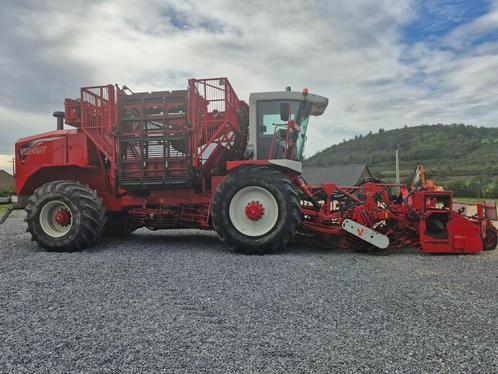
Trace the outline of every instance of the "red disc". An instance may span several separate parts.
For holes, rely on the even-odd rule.
[[[264,214],[264,208],[262,204],[257,201],[253,201],[248,204],[247,205],[245,209],[245,213],[248,218],[253,221],[256,221],[262,218]]]

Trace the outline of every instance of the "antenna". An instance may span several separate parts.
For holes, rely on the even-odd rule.
[[[396,173],[395,184],[399,185],[400,183],[400,179],[399,162],[399,151],[397,148],[396,153]]]

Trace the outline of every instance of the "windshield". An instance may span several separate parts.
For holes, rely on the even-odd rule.
[[[295,120],[297,114],[300,106],[301,102],[297,101],[290,101],[272,100],[270,101],[262,101],[258,102],[258,125],[263,127],[260,135],[273,136],[276,127],[282,126],[282,127],[287,125],[287,122],[280,119],[280,104],[283,102],[288,102],[290,105],[290,115],[289,119]]]
[[[258,158],[263,158],[275,159],[282,158],[281,152],[283,151],[283,147],[276,146],[271,150],[271,141],[276,130],[281,129],[286,129],[287,122],[280,119],[280,103],[288,103],[290,107],[290,114],[289,119],[294,120],[301,128],[296,141],[296,160],[300,161],[302,158],[306,136],[306,132],[308,124],[308,107],[307,102],[295,100],[269,100],[267,101],[259,101],[257,105],[258,146]],[[304,112],[307,116],[302,116]],[[270,150],[273,154],[269,155]]]

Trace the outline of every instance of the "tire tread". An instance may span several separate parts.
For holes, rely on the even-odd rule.
[[[301,215],[299,197],[298,193],[288,178],[277,170],[270,167],[257,165],[242,167],[227,176],[215,193],[213,199],[212,220],[213,226],[222,242],[228,247],[246,254],[256,254],[260,255],[273,253],[285,247],[295,234],[300,223]],[[286,221],[278,230],[279,232],[273,235],[272,240],[257,240],[251,241],[251,238],[239,233],[234,235],[234,230],[228,230],[226,226],[231,224],[224,213],[227,208],[226,196],[233,187],[241,184],[248,183],[248,181],[261,181],[275,185],[280,192],[286,202],[286,207],[288,211]],[[268,235],[266,233],[263,238]]]
[[[31,233],[32,239],[38,242],[38,244],[48,250],[57,251],[75,251],[84,249],[93,244],[102,234],[106,219],[105,210],[102,199],[97,195],[96,191],[87,186],[78,182],[61,180],[47,183],[36,189],[34,193],[28,200],[25,210],[27,214],[25,220],[28,225],[27,231]],[[79,222],[78,230],[68,239],[52,238],[45,234],[37,221],[39,220],[38,215],[44,203],[49,202],[44,198],[51,194],[58,195],[68,200],[77,208],[79,216]]]

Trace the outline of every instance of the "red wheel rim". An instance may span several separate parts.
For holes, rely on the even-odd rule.
[[[253,201],[248,204],[247,205],[245,209],[245,213],[248,218],[253,221],[256,221],[262,218],[264,214],[264,208],[262,204],[258,201]]]

